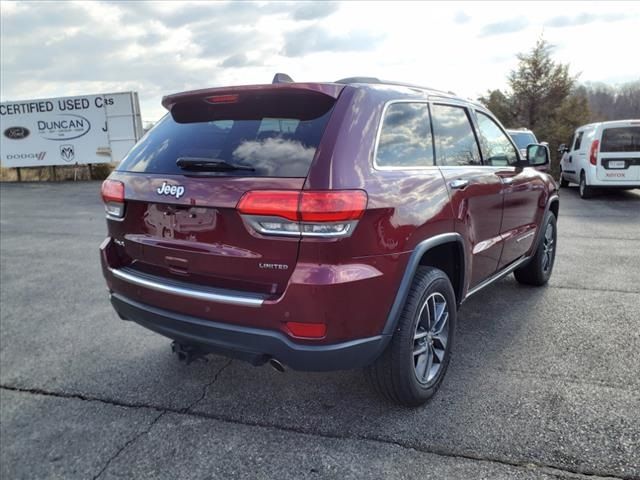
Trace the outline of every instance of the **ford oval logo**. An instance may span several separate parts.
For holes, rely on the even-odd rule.
[[[88,119],[82,116],[73,114],[60,114],[55,117],[45,120],[37,120],[37,127],[42,138],[50,140],[57,140],[61,141],[75,139],[85,135],[91,130],[91,125]]]
[[[30,133],[29,129],[25,127],[16,126],[7,128],[4,132],[4,136],[10,139],[17,140],[23,139],[27,137]]]

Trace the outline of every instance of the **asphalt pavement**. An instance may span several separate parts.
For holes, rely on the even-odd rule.
[[[454,355],[442,388],[425,407],[413,410],[390,405],[375,395],[358,371],[322,373],[280,372],[218,357],[186,366],[170,354],[169,341],[134,324],[119,320],[110,306],[96,251],[106,232],[98,183],[2,184],[0,185],[0,479],[62,478],[66,479],[149,478],[211,479],[216,478],[431,478],[544,479],[567,478],[640,478],[640,191],[609,193],[584,202],[573,188],[561,190],[558,253],[552,281],[544,288],[521,287],[511,275],[471,298],[460,309]]]

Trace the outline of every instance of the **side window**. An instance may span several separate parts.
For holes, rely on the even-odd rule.
[[[478,145],[466,109],[462,107],[434,104],[432,108],[433,122],[436,151],[436,164],[443,166],[481,165]]]
[[[382,167],[420,167],[433,165],[433,147],[428,104],[424,103],[394,103],[387,106],[381,129],[376,155],[376,165]]]
[[[576,136],[573,148],[574,151],[579,150],[581,145],[582,140],[584,133],[583,131],[576,133]]]
[[[498,166],[504,166],[516,164],[519,159],[517,152],[507,136],[493,119],[481,112],[477,112],[478,127],[482,140],[482,151],[485,165]]]

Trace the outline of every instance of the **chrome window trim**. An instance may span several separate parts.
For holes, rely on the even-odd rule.
[[[210,291],[191,289],[177,285],[166,284],[146,278],[124,271],[117,269],[109,268],[109,270],[114,277],[125,282],[145,288],[164,293],[195,299],[227,304],[241,306],[257,308],[263,305],[264,299],[254,296],[242,296]]]
[[[401,103],[411,103],[426,104],[429,109],[429,115],[431,120],[430,104],[430,100],[420,99],[396,99],[385,102],[383,107],[377,129],[374,146],[373,157],[373,166],[375,170],[382,171],[420,171],[437,169],[437,165],[413,166],[389,166],[379,165],[377,162],[377,156],[379,143],[386,112],[391,105]],[[432,142],[434,140],[432,134]]]

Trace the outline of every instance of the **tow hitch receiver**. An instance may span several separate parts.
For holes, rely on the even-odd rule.
[[[206,361],[205,356],[207,352],[204,351],[196,346],[187,344],[182,344],[178,342],[173,341],[171,345],[172,352],[177,355],[179,361],[184,362],[188,365],[197,360],[201,359]]]

